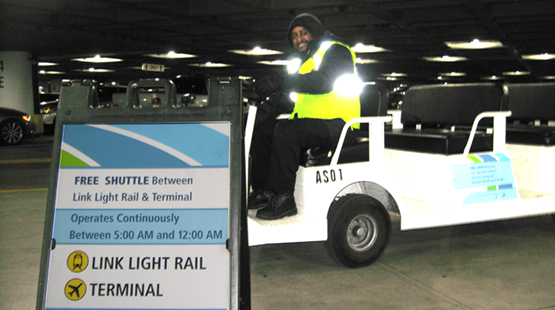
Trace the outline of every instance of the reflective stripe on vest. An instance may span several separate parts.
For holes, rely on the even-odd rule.
[[[299,93],[296,94],[295,105],[291,118],[294,118],[296,114],[298,118],[309,118],[330,119],[341,118],[346,122],[353,118],[360,117],[360,103],[359,96],[341,96],[334,90],[329,93],[316,95]],[[344,46],[349,49],[353,58],[353,75],[357,73],[354,65],[356,61],[356,55],[348,46],[340,42],[334,41],[326,41],[321,44],[319,48],[313,56],[305,61],[300,67],[297,72],[299,74],[305,74],[318,70],[326,52],[333,44],[338,44]],[[360,124],[355,124],[352,128],[359,128]]]

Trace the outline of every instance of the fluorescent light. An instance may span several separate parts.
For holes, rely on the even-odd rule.
[[[276,65],[287,66],[289,62],[288,60],[274,60],[270,61],[258,61],[257,63],[268,65]]]
[[[217,67],[220,68],[225,67],[229,67],[233,65],[229,64],[219,63],[205,62],[207,63],[194,64],[190,64],[188,65],[193,66],[207,68],[213,68]]]
[[[63,74],[66,72],[55,71],[51,71],[41,70],[40,69],[39,74]]]
[[[356,63],[359,64],[363,64],[378,63],[379,61],[372,59],[368,59],[356,58]]]
[[[503,72],[503,75],[508,76],[518,76],[529,75],[530,73],[531,72],[523,71],[511,71],[509,72]]]
[[[500,80],[504,79],[504,77],[496,76],[495,75],[491,76],[483,77],[480,79],[485,80]]]
[[[38,65],[39,66],[54,66],[59,64],[57,63],[43,62],[39,62]]]
[[[71,60],[76,61],[85,62],[96,63],[104,63],[119,62],[123,59],[104,57],[99,56],[101,55],[95,55],[97,56],[86,58],[76,58]]]
[[[377,79],[381,80],[394,81],[399,80],[399,77],[388,76],[386,77],[378,77]]]
[[[445,42],[445,44],[449,47],[453,49],[481,49],[498,48],[503,47],[503,45],[500,41],[494,40],[483,40],[483,41],[476,39],[472,40],[474,41],[468,42]]]
[[[256,47],[251,50],[229,50],[229,52],[243,55],[256,56],[274,55],[283,54],[281,51],[279,51],[268,49],[257,47]]]
[[[356,53],[373,53],[389,51],[387,49],[373,45],[367,45],[360,43],[358,43],[354,46],[350,48]]]
[[[391,77],[405,77],[408,75],[405,73],[401,73],[394,72],[390,73],[381,73],[382,76]]]
[[[464,57],[453,56],[443,55],[445,56],[437,57],[423,57],[424,60],[434,62],[450,62],[465,61],[468,59]]]
[[[544,53],[542,54],[538,54],[522,55],[522,58],[528,60],[550,60],[555,59],[555,54],[552,54]]]
[[[439,73],[440,76],[459,77],[466,76],[466,73],[462,72],[448,72],[446,73]]]
[[[198,56],[189,54],[181,53],[177,53],[173,51],[170,51],[170,52],[163,54],[146,54],[145,56],[157,58],[171,59],[175,59],[192,58],[196,57]]]
[[[104,69],[100,69],[92,68],[93,67],[86,69],[78,69],[73,71],[84,72],[99,73],[114,72],[114,70]]]

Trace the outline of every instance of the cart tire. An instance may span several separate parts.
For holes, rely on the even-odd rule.
[[[343,197],[333,203],[328,214],[328,236],[327,247],[332,257],[343,266],[350,268],[357,268],[367,266],[371,264],[378,259],[385,249],[389,241],[391,226],[391,222],[388,213],[380,202],[373,198],[362,194],[351,194]]]

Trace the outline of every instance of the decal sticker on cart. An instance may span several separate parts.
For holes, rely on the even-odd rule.
[[[501,153],[490,154],[470,155],[465,157],[463,164],[457,164],[452,166],[454,191],[464,193],[465,196],[463,204],[470,204],[491,202],[518,198],[518,195],[515,183],[510,159],[505,155]]]

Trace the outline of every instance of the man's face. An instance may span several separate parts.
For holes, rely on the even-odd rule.
[[[313,40],[312,34],[305,28],[301,26],[297,26],[292,30],[291,34],[291,38],[294,48],[300,52],[305,53],[307,53],[308,49],[308,43]]]

